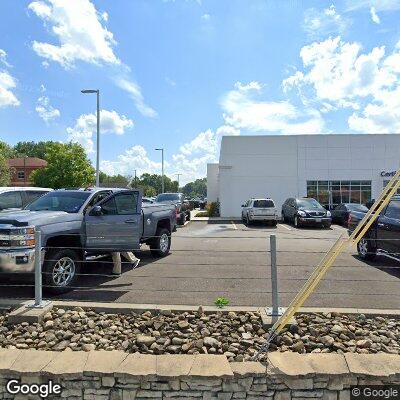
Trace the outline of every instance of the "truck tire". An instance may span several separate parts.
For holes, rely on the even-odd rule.
[[[169,230],[165,228],[159,228],[156,233],[156,237],[154,238],[150,244],[151,254],[155,257],[164,257],[168,255],[169,253],[170,248],[171,244],[171,234]]]
[[[43,269],[43,282],[45,290],[51,293],[60,294],[70,291],[72,286],[74,285],[80,272],[81,259],[76,251],[69,249],[53,249],[46,253]]]
[[[359,257],[364,260],[373,260],[376,256],[376,249],[374,245],[373,244],[373,240],[367,236],[368,237],[363,237],[357,244],[357,249]]]

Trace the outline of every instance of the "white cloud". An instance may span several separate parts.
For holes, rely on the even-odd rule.
[[[210,14],[206,13],[202,15],[201,18],[201,19],[205,21],[209,21],[211,17]]]
[[[314,8],[307,9],[304,14],[303,28],[311,38],[322,37],[326,36],[330,34],[340,34],[346,31],[346,30],[350,24],[350,20],[338,13],[333,3],[331,6],[327,8],[322,10],[318,10]]]
[[[17,98],[13,91],[17,85],[17,81],[10,73],[3,69],[4,70],[0,70],[0,108],[10,106],[19,106],[20,102]],[[4,65],[4,66],[8,68],[12,66],[7,62],[7,54],[4,50],[0,49],[0,63]]]
[[[375,7],[371,7],[370,10],[371,18],[374,23],[379,24],[380,24],[380,19],[376,11]]]
[[[48,97],[46,96],[42,96],[38,98],[36,107],[35,109],[39,116],[41,118],[47,123],[52,120],[57,118],[60,117],[60,111],[50,105],[50,101]],[[45,87],[42,84],[43,88]]]
[[[58,63],[65,68],[69,68],[73,67],[76,61],[83,61],[91,63],[100,63],[119,64],[120,62],[113,52],[112,46],[115,42],[113,38],[113,34],[109,31],[101,24],[100,20],[105,18],[98,15],[93,4],[88,0],[76,0],[72,1],[64,0],[38,0],[30,3],[28,8],[44,21],[45,24],[50,26],[53,34],[57,37],[59,44],[55,44],[44,42],[33,41],[32,45],[35,52],[41,57]]]
[[[324,124],[323,120],[319,112],[313,109],[299,109],[288,101],[271,102],[260,100],[254,96],[259,94],[262,87],[261,83],[255,82],[245,85],[239,82],[235,85],[235,89],[227,93],[222,100],[221,104],[223,109],[225,122],[229,125],[237,129],[244,129],[252,131],[257,131],[298,134],[299,133],[308,134],[319,133],[323,130]]]
[[[342,42],[339,37],[328,39],[322,42],[315,42],[301,49],[300,54],[306,72],[299,71],[282,82],[285,92],[295,87],[300,88],[308,85],[313,89],[318,100],[328,100],[336,102],[339,106],[341,100],[343,105],[347,104],[342,100],[350,100],[371,95],[383,87],[392,85],[396,81],[396,77],[389,68],[382,68],[385,52],[385,47],[376,47],[366,54],[360,54],[361,44]]]
[[[101,170],[106,173],[111,175],[120,174],[127,176],[130,176],[134,174],[135,168],[138,176],[144,173],[155,173],[160,174],[161,168],[161,163],[150,160],[144,147],[139,145],[136,145],[127,150],[122,154],[118,156],[116,161],[101,161]],[[170,164],[166,163],[167,167]]]
[[[115,78],[116,85],[128,93],[134,102],[135,106],[142,115],[153,118],[157,116],[157,112],[152,108],[146,104],[145,104],[143,95],[142,94],[140,88],[138,84],[128,79],[122,78]]]
[[[180,147],[180,152],[186,156],[195,154],[204,153],[215,154],[217,150],[218,145],[217,138],[214,132],[210,129],[207,130],[199,134],[191,141],[181,146]]]
[[[92,113],[90,114],[82,114],[77,120],[74,127],[69,127],[67,130],[69,140],[80,143],[86,150],[89,153],[93,152],[94,145],[92,136],[96,133],[97,125],[97,119],[96,114]],[[127,130],[133,127],[134,122],[123,115],[119,115],[116,111],[100,110],[100,130],[101,134],[108,133],[113,133],[121,136]]]
[[[300,52],[304,67],[304,71],[298,71],[282,82],[283,89],[287,92],[293,88],[297,89],[307,101],[320,104],[321,112],[330,112],[340,108],[350,109],[354,110],[348,119],[349,128],[356,131],[375,133],[392,132],[399,132],[399,114],[400,104],[398,99],[400,92],[400,50],[398,46],[388,55],[384,46],[373,48],[369,53],[362,53],[361,45],[357,43],[350,43],[341,41],[340,37],[328,39],[322,42],[315,42],[302,48]]]

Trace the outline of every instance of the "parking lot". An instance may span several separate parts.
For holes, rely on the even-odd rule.
[[[277,256],[280,306],[288,305],[328,249],[341,234],[347,235],[346,229],[335,225],[330,229],[298,229],[286,224],[279,224],[276,228],[259,224],[248,227],[239,222],[213,223],[195,221],[174,233],[171,254],[163,259],[153,259],[145,246],[138,256],[141,260],[137,268],[126,262],[123,266],[123,274],[119,277],[110,276],[111,264],[107,260],[89,264],[84,271],[76,289],[56,298],[65,299],[152,304],[170,304],[211,305],[217,297],[223,296],[229,300],[231,305],[265,306],[271,304],[269,236],[275,233],[277,240]],[[400,264],[380,258],[369,264],[358,259],[353,248],[339,257],[306,305],[316,307],[396,308],[400,307]],[[0,297],[5,298],[32,298],[33,290],[29,282],[22,282],[25,286],[2,286]],[[13,279],[8,284],[16,284]]]

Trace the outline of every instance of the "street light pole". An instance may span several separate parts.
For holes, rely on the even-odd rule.
[[[154,150],[161,151],[162,155],[162,193],[164,193],[164,148],[157,148]]]
[[[89,94],[96,93],[97,101],[97,114],[96,112],[97,120],[97,127],[96,152],[96,187],[100,187],[99,177],[100,177],[99,173],[100,147],[100,92],[97,88],[97,90],[89,89],[85,89],[87,90],[81,90],[81,92],[85,94]]]
[[[180,182],[179,184],[180,180],[180,175],[181,177],[182,173],[177,173],[176,175],[177,175],[178,187],[178,191],[179,193]]]

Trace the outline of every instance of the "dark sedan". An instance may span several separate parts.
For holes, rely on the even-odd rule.
[[[331,214],[316,200],[312,198],[288,198],[282,206],[282,220],[285,222],[292,222],[296,228],[302,226],[311,226],[311,225],[329,228],[331,224]]]
[[[362,212],[364,213],[368,212],[368,208],[365,206],[361,204],[353,203],[345,203],[337,205],[331,212],[332,220],[332,222],[340,225],[347,226],[348,224],[348,220],[350,212],[354,211],[358,212]]]

